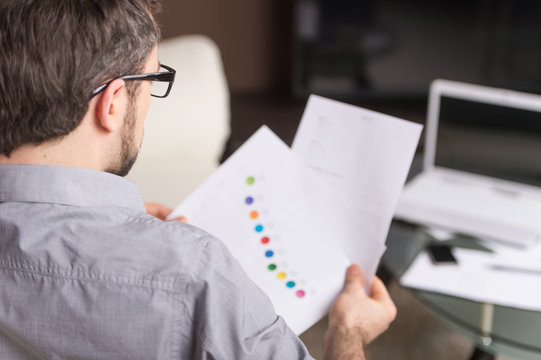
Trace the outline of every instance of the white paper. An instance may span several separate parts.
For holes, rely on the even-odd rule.
[[[413,288],[456,296],[481,302],[536,311],[541,311],[541,257],[522,256],[516,252],[501,254],[494,254],[473,250],[454,248],[453,253],[459,264],[442,264],[434,265],[425,251],[421,252],[400,280],[402,285]]]
[[[380,259],[366,259],[366,249],[375,249],[382,255],[390,223],[411,164],[422,129],[421,125],[350,105],[312,95],[309,100],[291,149],[308,165],[312,177],[322,177],[330,188],[326,191],[346,205],[336,209],[332,220],[341,225],[343,244],[351,261],[363,265],[367,284],[373,278]],[[312,198],[317,198],[321,195],[312,190]],[[350,212],[348,208],[355,208],[355,212]]]
[[[187,217],[189,223],[199,227],[221,239],[240,263],[249,276],[269,295],[278,314],[282,316],[295,333],[300,334],[324,316],[343,285],[344,274],[349,262],[325,217],[326,212],[313,208],[301,180],[302,168],[287,146],[267,128],[262,127],[212,175],[207,181],[175,209],[171,217],[182,215]],[[311,188],[318,189],[318,179],[312,179]],[[285,280],[276,278],[281,271],[286,274]],[[278,268],[273,271],[268,270],[269,264],[275,264]],[[304,297],[299,298],[296,293],[300,290],[304,291]],[[246,181],[250,176],[255,180],[250,186]],[[286,287],[289,281],[296,282],[293,288]],[[252,211],[257,211],[258,215],[256,219],[251,218]],[[275,252],[270,258],[265,255],[268,250]],[[245,202],[248,196],[254,200],[250,205]],[[267,245],[261,242],[263,237],[269,237]],[[255,229],[258,224],[264,228],[260,233]]]
[[[262,127],[200,187],[185,200],[169,217],[186,216],[189,223],[199,227],[220,238],[235,256],[249,276],[269,295],[278,314],[282,316],[295,333],[300,334],[324,316],[342,287],[346,268],[352,263],[357,263],[363,267],[367,292],[385,248],[385,239],[394,209],[407,174],[422,126],[318,97],[311,97],[295,140],[298,149],[294,153],[266,127]],[[285,273],[285,279],[276,278],[279,272]],[[249,217],[253,211],[257,211],[257,218]],[[276,265],[277,269],[268,270],[270,264]],[[261,242],[263,237],[269,237],[265,244]],[[267,251],[273,251],[272,257],[267,257]],[[295,282],[291,288],[287,286],[289,281]],[[302,290],[302,298],[296,295]]]

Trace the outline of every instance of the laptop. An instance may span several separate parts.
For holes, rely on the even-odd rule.
[[[530,94],[439,79],[431,82],[425,136],[425,148],[422,172],[410,181],[405,187],[394,217],[416,223],[446,228],[450,230],[521,247],[538,243],[541,231],[541,96]]]

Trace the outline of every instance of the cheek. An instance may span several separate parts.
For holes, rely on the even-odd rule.
[[[137,143],[140,147],[142,142],[144,130],[144,118],[142,118],[138,116],[136,121],[135,128],[135,135],[136,145]]]
[[[145,90],[142,95],[140,100],[141,100],[139,108],[139,115],[143,117],[143,118],[147,116],[146,115],[150,106],[151,100],[150,90],[150,86],[149,84],[145,84],[146,86]]]
[[[140,142],[143,136],[145,119],[149,109],[151,101],[150,90],[151,89],[147,88],[142,93],[138,100],[139,100],[137,105],[136,114],[136,123],[135,125],[136,137]]]

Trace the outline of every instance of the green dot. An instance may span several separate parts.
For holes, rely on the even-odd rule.
[[[251,185],[255,183],[255,178],[251,176],[246,179],[246,183],[249,185]]]
[[[269,266],[268,264],[268,269],[271,271],[273,271],[278,267],[274,264],[270,264]]]

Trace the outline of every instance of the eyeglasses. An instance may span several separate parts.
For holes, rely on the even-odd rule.
[[[161,64],[160,67],[167,71],[161,72],[151,73],[131,75],[126,75],[115,78],[114,80],[118,79],[122,79],[126,81],[133,80],[140,80],[151,81],[150,91],[152,97],[164,98],[168,96],[170,92],[175,79],[176,71],[172,68],[166,65]],[[108,86],[113,80],[111,80],[92,91],[91,98],[107,88]]]

